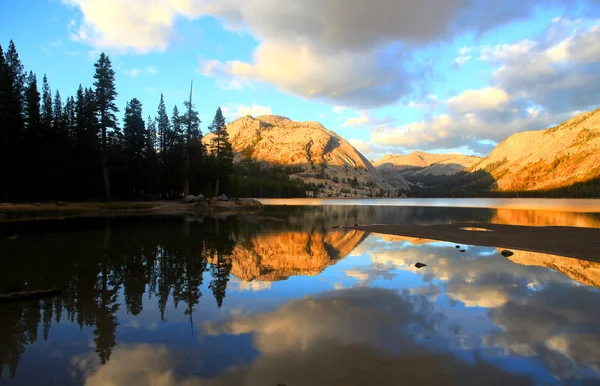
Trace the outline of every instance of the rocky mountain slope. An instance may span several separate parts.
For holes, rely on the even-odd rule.
[[[256,117],[248,116],[242,117],[228,124],[227,128],[234,151],[237,153],[236,160],[247,157],[270,164],[296,166],[301,168],[289,177],[298,178],[308,183],[323,184],[325,188],[321,195],[326,196],[342,196],[356,193],[359,196],[366,196],[375,191],[396,192],[397,188],[408,189],[407,182],[400,180],[393,186],[382,178],[375,167],[359,152],[344,139],[316,122],[296,122],[284,117],[267,115]],[[204,142],[208,144],[212,138],[212,133],[204,137]],[[353,185],[349,182],[358,181]]]
[[[409,154],[403,155],[398,155],[390,154],[386,155],[380,160],[373,165],[379,169],[394,169],[398,171],[418,175],[448,175],[467,170],[481,161],[483,157],[472,156],[468,156],[460,154],[436,154],[418,151],[414,151]]]
[[[600,177],[600,108],[577,116],[555,127],[543,130],[522,132],[513,135],[499,145],[483,160],[475,166],[473,170],[483,170],[489,173],[497,182],[497,189],[503,191],[543,190],[572,185],[572,184]]]

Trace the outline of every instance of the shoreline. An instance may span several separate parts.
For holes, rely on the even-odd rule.
[[[208,203],[204,201],[193,203],[185,203],[181,201],[126,201],[104,202],[71,202],[60,205],[56,203],[42,203],[38,205],[34,203],[0,205],[0,223],[27,221],[50,220],[55,220],[71,218],[79,218],[131,216],[144,216],[189,214],[208,215],[212,213],[244,213],[261,210],[263,206],[259,201],[252,199],[241,199],[226,201],[216,201],[215,211],[211,210]]]
[[[345,228],[360,230],[371,233],[404,236],[450,242],[462,245],[474,245],[543,253],[596,262],[600,262],[600,228],[585,228],[554,226],[543,227],[510,225],[490,223],[456,223],[454,224],[432,225],[363,225]],[[489,231],[471,230],[465,230],[460,228],[482,228]]]

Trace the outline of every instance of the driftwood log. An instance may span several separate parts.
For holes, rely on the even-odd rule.
[[[62,292],[57,289],[48,289],[46,290],[29,290],[0,294],[0,304],[2,303],[16,301],[32,299],[40,298],[58,295]]]

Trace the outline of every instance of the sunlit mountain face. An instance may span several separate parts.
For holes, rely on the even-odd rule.
[[[357,222],[434,223],[517,219],[522,225],[571,224],[595,219],[578,214],[506,211],[495,209],[440,208],[332,207],[268,207],[259,223],[253,216],[187,217],[123,218],[6,224],[0,232],[0,292],[55,288],[61,290],[60,296],[0,304],[0,384],[113,385],[147,384],[162,385],[300,385],[495,384],[593,384],[600,381],[600,308],[600,263],[519,250],[507,259],[495,247],[473,246],[398,236],[386,236],[332,227]],[[417,261],[427,266],[415,268]]]

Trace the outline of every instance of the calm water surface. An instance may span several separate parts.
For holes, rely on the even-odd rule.
[[[446,384],[557,384],[600,385],[600,264],[539,253],[517,251],[507,259],[494,248],[466,246],[463,254],[450,243],[335,229],[331,226],[358,223],[447,223],[457,221],[488,221],[529,225],[560,225],[600,227],[600,217],[595,213],[532,210],[425,207],[292,206],[267,208],[261,215],[271,219],[236,216],[213,218],[182,217],[76,220],[0,224],[0,292],[29,288],[62,288],[62,296],[34,301],[0,304],[0,385],[247,385],[252,386]],[[417,261],[428,265],[420,269],[413,267]]]

